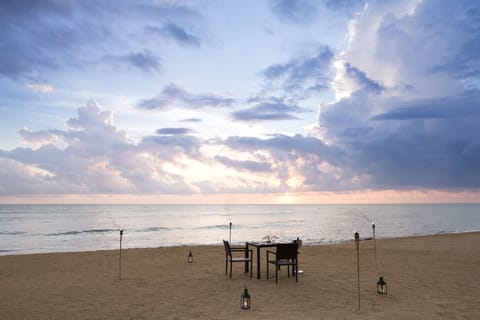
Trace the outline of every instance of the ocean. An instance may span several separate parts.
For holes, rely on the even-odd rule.
[[[289,241],[300,237],[305,245],[334,243],[352,240],[354,231],[358,231],[361,238],[372,238],[372,222],[375,223],[376,238],[402,237],[420,235],[480,231],[480,204],[340,204],[336,205],[0,205],[0,255],[58,252],[69,252],[117,249],[119,245],[119,230],[123,229],[122,248],[137,248],[175,246],[220,245],[223,239],[227,240],[231,239],[234,244],[252,240],[260,241],[264,236],[276,236],[282,241]]]

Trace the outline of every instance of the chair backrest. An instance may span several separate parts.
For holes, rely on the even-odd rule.
[[[276,258],[277,260],[290,259],[297,259],[298,249],[298,243],[280,243],[282,244],[277,244],[276,249]]]
[[[225,251],[226,256],[231,256],[231,251],[229,242],[225,240],[223,240]]]
[[[298,253],[300,253],[300,251],[303,246],[303,242],[298,236],[297,239],[292,242],[299,244],[298,245]]]

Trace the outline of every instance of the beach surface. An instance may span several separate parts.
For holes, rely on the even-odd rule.
[[[360,311],[358,307],[357,274],[357,256],[354,242],[330,245],[303,246],[299,258],[299,269],[303,271],[296,283],[294,278],[287,278],[287,269],[280,270],[279,283],[275,285],[274,268],[270,268],[272,278],[266,280],[265,249],[261,249],[261,279],[256,279],[256,263],[254,259],[254,278],[244,274],[243,264],[234,263],[232,280],[225,276],[224,246],[172,247],[122,250],[122,272],[119,280],[119,250],[107,251],[0,256],[0,319],[397,319],[480,319],[480,232],[393,239],[375,240],[377,268],[375,264],[374,240],[360,241]],[[252,308],[248,311],[240,311],[240,297],[246,285],[252,298]],[[389,290],[387,295],[376,295],[376,285],[379,271],[383,274]],[[187,256],[192,249],[194,263],[187,263]]]

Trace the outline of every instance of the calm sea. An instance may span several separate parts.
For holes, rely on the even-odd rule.
[[[358,231],[363,239],[372,236],[372,221],[376,226],[376,237],[380,238],[475,231],[480,231],[480,204],[390,204],[358,205],[136,205],[0,205],[0,255],[15,254],[116,249],[119,245],[119,229],[125,230],[121,246],[127,248],[214,244],[221,244],[222,239],[229,239],[230,235],[229,223],[232,223],[231,239],[235,244],[250,240],[259,240],[266,235],[277,236],[282,240],[288,241],[300,237],[307,244],[335,243],[352,239],[354,230]]]

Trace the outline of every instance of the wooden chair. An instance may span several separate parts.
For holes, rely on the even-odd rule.
[[[292,266],[292,276],[294,273],[297,283],[298,281],[298,242],[292,243],[285,243],[276,245],[276,251],[267,250],[267,280],[269,277],[269,265],[271,264],[275,265],[275,271],[276,283],[278,283],[278,272],[281,266],[288,266],[288,277],[290,277],[290,266]]]
[[[233,263],[237,262],[244,263],[249,263],[250,265],[250,277],[252,277],[252,262],[253,250],[247,250],[247,247],[239,247],[231,248],[229,242],[225,240],[223,240],[224,245],[225,249],[226,258],[225,261],[225,273],[227,276],[228,264],[230,264],[230,278],[232,278],[232,267]],[[240,252],[244,254],[240,257],[233,257],[233,253],[237,253],[235,252]]]

